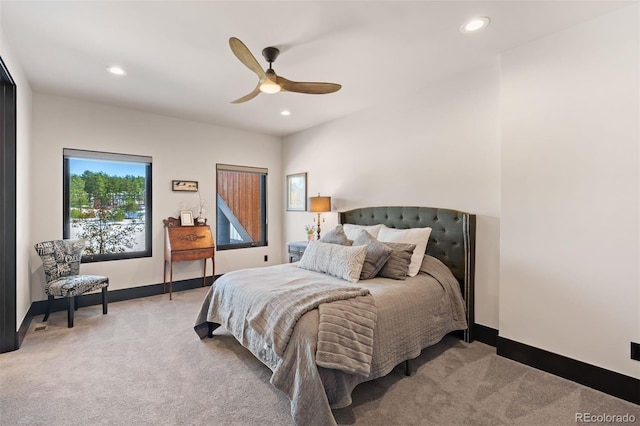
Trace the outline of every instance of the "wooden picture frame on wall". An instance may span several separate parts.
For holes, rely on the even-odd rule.
[[[178,191],[197,192],[198,190],[198,182],[196,181],[178,180],[172,180],[172,190],[174,191]]]
[[[306,211],[307,207],[307,173],[290,174],[286,176],[286,211]]]

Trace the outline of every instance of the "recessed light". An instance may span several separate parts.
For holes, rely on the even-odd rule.
[[[123,76],[126,75],[126,71],[122,68],[118,66],[109,66],[106,70],[112,74],[119,76]]]
[[[280,113],[280,115],[285,116],[290,116],[291,114],[292,113],[288,110],[282,110]]]
[[[469,33],[477,31],[485,27],[490,23],[490,19],[487,17],[476,17],[471,19],[464,24],[460,28],[461,33]]]

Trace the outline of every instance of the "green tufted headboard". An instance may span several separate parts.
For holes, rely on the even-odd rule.
[[[401,229],[411,228],[430,227],[432,231],[427,246],[426,253],[438,259],[450,268],[459,283],[466,306],[469,328],[465,332],[464,339],[468,342],[473,340],[474,308],[475,239],[476,229],[476,215],[455,210],[427,207],[411,207],[387,206],[385,207],[369,207],[350,210],[340,213],[340,223],[367,225],[383,224],[389,227]]]

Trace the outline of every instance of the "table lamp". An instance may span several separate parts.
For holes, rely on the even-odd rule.
[[[309,211],[312,212],[317,213],[317,239],[320,240],[321,231],[320,226],[320,216],[322,212],[331,212],[331,197],[322,196],[318,193],[318,197],[309,197]]]

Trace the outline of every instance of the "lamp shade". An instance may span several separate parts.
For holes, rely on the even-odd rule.
[[[317,213],[326,212],[331,212],[331,197],[321,196],[318,195],[317,197],[310,197],[309,200],[310,201],[309,206],[309,211]]]

